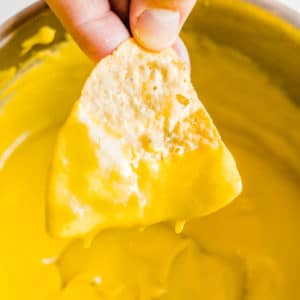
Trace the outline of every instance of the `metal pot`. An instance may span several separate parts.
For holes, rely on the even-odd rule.
[[[216,43],[228,46],[245,54],[262,67],[265,71],[270,73],[272,78],[278,79],[282,88],[294,102],[300,105],[300,14],[284,6],[277,1],[267,0],[253,0],[249,1],[231,0],[199,0],[198,5],[186,26],[186,30],[197,31],[197,36],[205,35]],[[37,45],[31,50],[35,51],[49,47],[60,42],[65,39],[65,32],[58,20],[43,2],[37,2],[8,21],[0,27],[0,72],[12,66],[17,66],[30,57],[31,52],[21,57],[20,52],[22,42],[36,33],[41,26],[48,25],[56,29],[55,41],[49,46]],[[290,243],[285,251],[284,257],[290,255],[289,250],[294,244]],[[296,239],[297,229],[287,239]],[[273,281],[266,281],[270,289],[273,289]],[[278,236],[283,239],[281,248],[286,248],[284,237]],[[268,267],[260,278],[260,275],[257,280],[261,280],[269,269]],[[278,222],[276,229],[280,227],[280,210],[278,216]],[[215,228],[215,235],[217,240],[219,234],[218,229]],[[273,182],[269,182],[268,189],[272,189]],[[277,234],[284,234],[288,227]],[[198,228],[203,228],[201,223],[197,224]],[[291,215],[291,218],[295,218],[299,215]],[[297,287],[296,281],[291,284]],[[298,143],[290,146],[298,147]],[[298,255],[295,248],[294,256]],[[288,99],[285,103],[291,105]],[[287,144],[290,138],[287,134]],[[267,160],[269,152],[265,153]],[[241,233],[247,236],[247,231]],[[281,110],[276,111],[280,116]],[[242,279],[247,277],[245,272]],[[270,124],[270,131],[274,130]],[[295,149],[296,157],[298,148]],[[289,263],[294,263],[292,258]],[[248,224],[252,227],[252,221]],[[273,99],[266,99],[267,102]],[[278,249],[278,254],[282,250]],[[246,290],[248,286],[241,290]]]

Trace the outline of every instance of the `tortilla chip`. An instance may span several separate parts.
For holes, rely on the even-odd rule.
[[[185,220],[205,215],[217,210],[231,202],[241,191],[242,183],[234,159],[222,141],[218,132],[206,110],[199,100],[191,82],[189,71],[186,66],[171,49],[158,53],[152,53],[140,48],[132,39],[121,45],[112,55],[100,61],[85,84],[80,100],[76,103],[68,120],[60,131],[54,156],[49,180],[47,214],[50,233],[57,237],[73,237],[108,228],[115,227],[145,226],[155,223],[172,220]]]

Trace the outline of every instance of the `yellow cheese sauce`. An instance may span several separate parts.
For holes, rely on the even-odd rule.
[[[300,110],[270,78],[251,60],[234,50],[216,45],[204,37],[196,37],[187,33],[185,37],[191,50],[194,83],[198,89],[199,95],[214,118],[226,142],[235,156],[243,179],[244,189],[242,194],[233,204],[213,215],[189,222],[185,226],[178,224],[176,231],[184,231],[179,236],[171,225],[161,224],[146,228],[104,231],[90,241],[52,240],[45,230],[45,196],[48,170],[58,130],[68,115],[73,104],[78,98],[84,82],[93,66],[72,41],[67,41],[47,51],[37,53],[18,71],[13,68],[0,74],[0,239],[0,299],[18,300],[57,299],[61,300],[132,299],[169,299],[250,300],[299,299],[300,257],[300,185]]]

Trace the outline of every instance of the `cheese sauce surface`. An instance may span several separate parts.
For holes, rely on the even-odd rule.
[[[213,215],[189,222],[182,228],[175,228],[183,234],[176,234],[173,225],[162,224],[140,229],[109,230],[84,240],[55,240],[50,238],[45,229],[45,196],[48,170],[58,130],[68,115],[74,101],[78,99],[82,86],[93,66],[72,41],[68,40],[46,51],[37,53],[18,70],[12,68],[0,73],[0,272],[0,299],[50,300],[142,299],[168,299],[253,300],[300,299],[299,281],[300,275],[300,187],[300,109],[271,78],[250,59],[232,49],[217,45],[205,37],[196,36],[192,33],[186,33],[184,37],[191,51],[194,83],[202,100],[211,114],[237,161],[243,179],[244,191],[234,203]],[[40,32],[43,44],[51,42],[45,29]],[[39,41],[37,37],[25,45],[26,51]]]

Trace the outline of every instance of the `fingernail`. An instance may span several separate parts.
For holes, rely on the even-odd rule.
[[[175,41],[179,33],[180,27],[180,16],[179,12],[165,9],[146,9],[138,18],[136,25],[133,31],[135,38],[145,47],[152,50],[161,50],[171,46]]]

